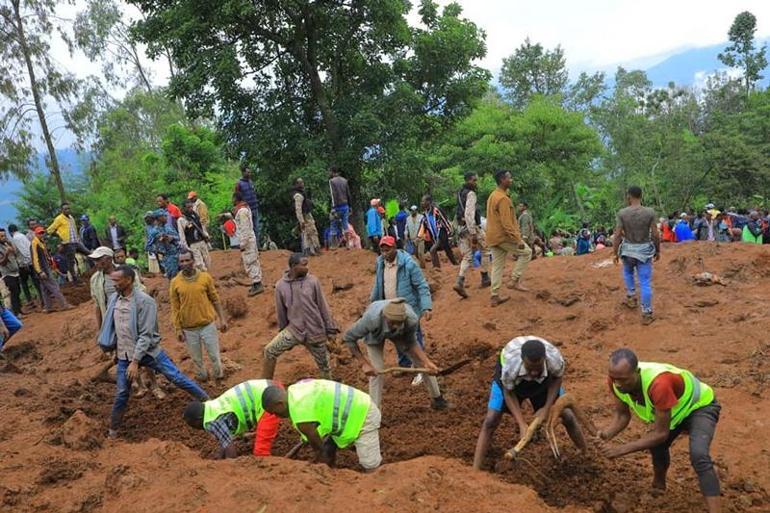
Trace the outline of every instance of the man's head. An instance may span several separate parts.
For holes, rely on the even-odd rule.
[[[178,256],[178,261],[179,267],[182,273],[189,276],[193,274],[195,270],[194,263],[194,258],[192,252],[188,250],[181,250]]]
[[[294,182],[294,185],[295,189],[300,190],[304,190],[305,186],[304,185],[304,180],[301,178],[296,178]]]
[[[126,262],[127,257],[125,249],[121,248],[114,250],[114,254],[113,261],[114,261],[116,265],[124,265]]]
[[[61,213],[65,215],[65,216],[69,216],[71,212],[70,204],[67,202],[63,202],[61,205]]]
[[[528,203],[524,201],[520,201],[517,206],[518,210],[520,214],[524,212],[528,209]]]
[[[5,228],[1,227],[0,228],[0,242],[6,242],[7,240],[7,236]]]
[[[277,386],[273,385],[265,389],[262,394],[262,406],[266,411],[283,418],[289,418],[289,413],[287,395],[286,390]]]
[[[34,233],[37,238],[41,240],[44,240],[46,235],[46,229],[41,226],[35,226],[34,229]]]
[[[291,275],[295,278],[300,278],[305,277],[308,273],[308,265],[309,261],[308,258],[301,253],[294,253],[289,257],[288,264],[289,270]]]
[[[27,220],[27,223],[28,229],[33,230],[38,224],[37,220],[33,218],[31,218]]]
[[[477,186],[477,175],[474,173],[469,172],[464,174],[464,179],[466,187],[467,187],[472,190],[476,190]]]
[[[528,376],[534,378],[540,377],[543,373],[545,363],[546,349],[542,341],[534,339],[530,339],[523,344],[521,349],[522,361]]]
[[[397,298],[388,302],[388,304],[383,308],[382,313],[390,329],[397,332],[403,329],[407,317],[405,300],[402,298]]]
[[[103,271],[111,270],[113,266],[114,251],[106,246],[100,246],[87,256],[93,261],[97,269]]]
[[[341,172],[340,168],[337,165],[333,165],[329,167],[329,176],[331,177],[340,176]]]
[[[622,348],[615,351],[610,355],[609,366],[609,376],[613,384],[623,393],[637,393],[641,392],[641,378],[638,369],[638,359],[634,352],[627,348]]]
[[[416,205],[412,205],[410,208],[410,213],[412,217],[416,217],[418,213],[418,208]]]
[[[14,224],[9,224],[8,228],[8,232],[11,237],[15,235],[14,234],[18,232],[18,226]]]
[[[84,226],[88,226],[90,222],[90,219],[88,215],[84,214],[80,217],[80,220],[83,225]]]
[[[512,176],[510,172],[506,170],[501,169],[495,172],[495,181],[498,187],[504,190],[509,189],[512,183]]]
[[[156,198],[156,202],[159,208],[165,209],[168,205],[169,203],[169,198],[167,194],[159,194]]]
[[[183,204],[183,211],[184,213],[190,215],[188,214],[194,213],[194,207],[195,201],[190,199],[186,199]]]
[[[198,401],[192,401],[187,404],[184,410],[183,416],[186,423],[192,428],[201,430],[203,429],[204,409],[205,411],[204,404]]]
[[[133,287],[135,277],[134,270],[128,266],[124,265],[118,267],[109,275],[113,282],[117,291],[123,295],[125,295],[131,292]]]
[[[168,215],[168,213],[164,208],[160,208],[155,211],[154,214],[155,221],[162,225],[166,223]]]
[[[397,254],[396,242],[394,237],[390,236],[384,236],[380,241],[380,251],[384,259],[389,262],[393,262],[396,258]]]
[[[242,179],[247,180],[251,180],[252,174],[251,169],[245,164],[241,164],[241,169]]]
[[[110,215],[112,216],[109,216],[108,221],[111,226],[115,226],[117,223],[116,217],[114,215]]]
[[[432,196],[428,194],[425,194],[421,199],[421,207],[426,211],[429,209],[432,204],[433,200],[432,201]]]
[[[758,211],[751,211],[749,215],[750,219],[754,221],[758,220],[760,217],[760,215]]]
[[[642,198],[642,191],[641,187],[637,186],[630,186],[627,191],[627,200],[628,204],[640,202]]]
[[[193,202],[197,201],[198,197],[197,196],[197,192],[195,191],[189,191],[187,197],[187,199],[189,199],[193,201]]]

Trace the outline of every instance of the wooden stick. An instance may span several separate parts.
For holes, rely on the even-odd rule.
[[[413,368],[395,367],[391,367],[378,371],[378,374],[385,374],[397,372],[409,373],[416,374],[423,373],[430,374],[430,370],[426,368]]]
[[[515,447],[506,452],[504,456],[506,459],[515,460],[518,453],[520,453],[531,440],[539,428],[543,421],[542,417],[534,417],[534,419],[528,427],[525,434]]]
[[[287,453],[285,457],[289,459],[293,459],[305,445],[305,441],[300,441],[294,446]]]

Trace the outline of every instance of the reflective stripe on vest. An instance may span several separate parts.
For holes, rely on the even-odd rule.
[[[250,406],[253,405],[253,395],[252,398],[251,405],[247,403],[243,393],[244,386],[238,384],[235,388],[235,392],[244,413],[244,419],[247,426],[247,430],[253,429],[255,422],[253,418],[253,414],[252,409]]]
[[[676,405],[671,410],[670,429],[674,429],[686,419],[692,412],[709,404],[715,399],[713,389],[699,380],[689,371],[677,368],[671,365],[646,362],[639,362],[639,370],[642,383],[642,392],[644,404],[638,403],[631,395],[620,392],[613,383],[612,389],[616,396],[623,402],[644,422],[651,423],[655,422],[655,411],[649,396],[649,389],[656,376],[666,372],[681,376],[684,382],[684,390]]]
[[[332,427],[331,436],[339,436],[344,430],[346,426],[352,404],[354,391],[351,387],[347,387],[347,394],[345,406],[342,414],[342,418],[339,420],[339,409],[341,401],[341,389],[342,385],[339,383],[335,383],[335,393],[333,409]]]
[[[259,421],[264,413],[261,403],[261,393],[269,386],[275,384],[269,380],[250,380],[232,387],[215,399],[204,402],[204,426],[226,413],[234,413],[238,420],[238,425],[232,435],[238,435],[251,430]]]

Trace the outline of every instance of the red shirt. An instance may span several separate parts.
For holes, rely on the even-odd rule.
[[[663,372],[653,379],[648,391],[649,398],[653,406],[656,410],[671,410],[676,404],[684,392],[685,385],[684,380],[680,375],[667,372]],[[640,404],[644,403],[643,396],[631,396]],[[611,381],[608,377],[609,390],[614,394]]]
[[[174,204],[170,202],[169,202],[166,208],[167,211],[173,218],[178,219],[182,216],[182,214],[179,208]]]

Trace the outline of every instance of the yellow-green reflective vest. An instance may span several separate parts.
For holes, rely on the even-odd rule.
[[[752,232],[749,229],[747,224],[742,231],[742,242],[752,243],[757,244],[762,244],[763,240],[763,237],[761,233],[757,236],[754,236]]]
[[[248,431],[252,431],[264,413],[262,405],[262,393],[268,387],[275,384],[269,380],[249,380],[229,389],[217,398],[204,403],[204,427],[225,413],[234,413],[239,421],[236,431],[231,435],[238,436]]]
[[[647,423],[653,423],[655,419],[655,411],[648,394],[650,385],[656,377],[662,373],[667,372],[679,375],[683,378],[685,387],[683,394],[671,411],[670,430],[674,429],[694,411],[711,403],[714,399],[714,393],[712,388],[701,382],[689,371],[680,369],[668,364],[645,362],[639,362],[639,367],[641,378],[644,404],[637,403],[629,394],[621,393],[613,383],[613,390],[616,396],[623,402],[643,421]]]
[[[353,444],[358,437],[365,421],[371,402],[370,396],[350,386],[328,380],[315,379],[302,381],[288,387],[287,391],[289,415],[295,428],[298,424],[312,422],[318,423],[317,431],[320,437],[330,436],[338,447],[343,448]],[[302,434],[303,441],[307,438]]]

